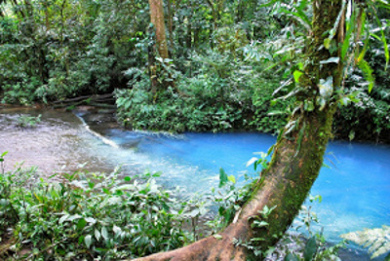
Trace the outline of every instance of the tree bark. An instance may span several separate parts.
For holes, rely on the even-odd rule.
[[[168,58],[168,51],[166,39],[166,34],[165,30],[164,17],[163,5],[162,0],[149,0],[150,8],[151,23],[153,24],[156,30],[156,41],[157,47],[159,54],[163,59]]]
[[[316,105],[312,111],[304,110],[303,106],[294,114],[290,118],[289,122],[284,129],[274,148],[274,153],[267,169],[262,171],[260,178],[254,186],[250,198],[234,220],[225,230],[220,233],[221,240],[211,236],[179,249],[136,259],[138,261],[176,261],[203,260],[214,261],[247,260],[252,254],[241,244],[233,243],[238,242],[249,243],[252,238],[261,239],[253,242],[259,250],[265,251],[279,240],[295,218],[319,173],[328,141],[331,136],[333,116],[337,108],[337,103],[331,99],[325,106]],[[321,64],[320,62],[338,55],[330,53],[326,48],[320,48],[328,36],[327,31],[332,28],[341,9],[342,0],[324,0],[320,2],[314,2],[313,11],[313,27],[312,38],[308,37],[308,65],[305,69],[305,75],[300,83],[304,90],[298,97],[298,101],[315,101],[320,97],[319,86],[320,80],[332,76],[334,86],[339,87],[342,65],[334,63]],[[269,209],[275,207],[266,220],[260,213],[266,205]],[[256,228],[252,226],[255,219],[267,221],[268,225]],[[292,131],[289,131],[291,126],[295,126]]]

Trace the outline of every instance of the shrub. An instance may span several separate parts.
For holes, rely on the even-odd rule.
[[[155,175],[147,174],[139,176],[135,179],[128,177],[118,178],[118,170],[107,176],[77,171],[72,174],[63,174],[64,182],[58,183],[48,183],[36,175],[35,169],[24,171],[20,167],[14,171],[0,176],[0,220],[1,228],[8,228],[0,230],[0,241],[10,238],[15,243],[13,247],[14,254],[8,251],[8,257],[16,258],[27,257],[28,259],[63,260],[98,258],[102,260],[118,259],[128,257],[132,258],[179,247],[188,242],[190,237],[181,229],[186,216],[181,214],[185,205],[172,197],[172,193],[161,188],[155,181]],[[27,248],[32,250],[27,254],[20,254],[19,250]],[[0,258],[7,258],[4,253]]]

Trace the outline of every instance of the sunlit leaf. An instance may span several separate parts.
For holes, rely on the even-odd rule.
[[[295,70],[293,74],[295,82],[298,83],[299,83],[299,79],[304,73],[300,71],[296,70],[296,72]]]
[[[234,175],[230,175],[228,178],[229,181],[235,184],[236,182],[235,176]]]
[[[340,58],[338,57],[332,57],[326,60],[320,61],[320,64],[325,64],[334,63],[338,64],[340,60]]]
[[[325,99],[327,99],[332,95],[333,91],[333,77],[331,76],[329,76],[326,80],[322,79],[320,79],[320,83],[318,85],[320,91],[320,95]]]
[[[85,245],[86,243],[87,248],[91,248],[90,247],[92,243],[92,236],[91,235],[87,235],[84,239]]]
[[[99,231],[100,230],[95,229],[94,234],[97,241],[99,241],[101,237],[101,235]]]
[[[106,228],[107,227],[102,227],[101,232],[102,237],[106,240],[108,240],[108,232]]]
[[[365,78],[368,82],[368,92],[371,92],[374,86],[375,79],[373,75],[373,71],[368,62],[367,62],[363,59],[357,64],[359,68],[362,72]]]
[[[120,234],[118,233],[122,232],[122,229],[119,227],[115,225],[113,227],[113,232],[116,234]]]

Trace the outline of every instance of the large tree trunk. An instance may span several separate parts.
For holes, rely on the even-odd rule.
[[[306,112],[303,107],[291,117],[275,147],[271,161],[267,169],[262,172],[260,178],[254,187],[251,197],[230,225],[221,234],[221,240],[211,236],[179,249],[168,252],[160,253],[137,259],[139,261],[176,261],[205,260],[214,261],[247,260],[250,253],[243,245],[233,243],[239,241],[247,244],[252,238],[262,238],[257,243],[257,247],[263,251],[277,243],[298,213],[304,201],[319,173],[328,141],[331,135],[333,116],[337,107],[336,102],[329,102],[323,108],[318,105],[312,110]],[[305,89],[304,93],[299,94],[298,100],[315,101],[320,94],[318,85],[320,80],[332,76],[334,86],[338,86],[341,76],[341,66],[334,63],[330,63],[321,65],[320,62],[336,55],[331,55],[327,49],[318,47],[323,45],[324,41],[327,36],[326,31],[332,28],[341,9],[341,0],[324,0],[313,5],[313,38],[309,38],[308,49],[308,65],[305,71],[305,75],[300,83]],[[267,219],[265,220],[260,213],[266,205],[269,208],[275,207]],[[253,221],[258,219],[268,222],[268,226],[257,228],[252,227]],[[297,126],[289,134],[287,130],[293,125]]]
[[[164,17],[163,5],[162,0],[149,0],[150,8],[151,21],[154,26],[156,30],[156,41],[157,47],[159,54],[163,59],[168,58],[168,50],[167,45],[165,28]]]

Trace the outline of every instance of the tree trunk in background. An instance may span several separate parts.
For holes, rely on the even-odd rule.
[[[156,94],[158,86],[158,84],[156,72],[156,56],[157,52],[156,50],[156,46],[153,42],[154,39],[150,39],[148,46],[148,62],[149,74],[151,86],[151,90],[154,95]],[[152,28],[149,28],[149,35],[152,35],[153,32],[150,29]]]
[[[192,20],[192,15],[191,15],[187,17],[188,21],[187,27],[186,40],[186,46],[191,52],[192,48],[192,23],[191,18]],[[192,13],[192,9],[191,7],[191,11]]]
[[[211,0],[207,0],[207,2],[209,5],[212,11],[213,25],[213,30],[214,32],[217,28],[218,11],[217,10],[213,1]]]
[[[167,44],[166,37],[164,18],[163,4],[162,0],[149,0],[151,22],[154,26],[155,30],[155,45],[149,45],[148,49],[149,71],[151,79],[151,90],[154,95],[154,102],[157,98],[157,92],[161,84],[159,84],[156,65],[156,58],[157,51],[161,58],[165,59],[169,57]]]
[[[45,23],[46,29],[45,27],[46,33],[49,31],[50,31],[50,27],[49,14],[49,3],[47,1],[43,3],[43,7],[45,15]]]
[[[173,32],[173,16],[172,5],[171,1],[173,0],[167,0],[168,4],[168,27],[169,35],[170,47],[172,53],[174,47]],[[171,55],[173,54],[171,53]]]
[[[328,141],[331,135],[333,116],[337,108],[336,102],[331,102],[320,109],[318,105],[311,111],[302,110],[292,115],[281,136],[275,145],[273,156],[268,168],[261,173],[261,178],[254,186],[251,197],[243,207],[238,216],[225,230],[220,233],[221,240],[211,236],[179,249],[167,252],[159,253],[150,256],[137,259],[139,261],[171,261],[204,260],[215,261],[246,260],[251,253],[242,245],[232,243],[236,240],[247,244],[254,237],[264,239],[256,244],[263,252],[270,246],[275,245],[293,221],[319,173]],[[313,5],[313,31],[308,43],[308,65],[305,69],[305,76],[300,83],[305,89],[304,93],[299,96],[298,100],[308,100],[315,101],[320,94],[318,85],[321,79],[326,79],[332,75],[334,86],[339,86],[341,75],[342,63],[338,64],[334,63],[320,64],[320,61],[326,60],[338,54],[330,54],[328,50],[320,47],[328,35],[326,32],[332,28],[341,9],[342,0],[324,0]],[[253,220],[265,220],[270,225],[252,229]],[[266,220],[259,213],[266,206],[274,209]],[[292,126],[295,121],[296,128],[291,132],[286,134],[288,126]],[[339,30],[343,30],[344,26],[340,26]]]
[[[164,16],[163,5],[162,0],[149,0],[150,8],[151,23],[153,24],[156,30],[156,39],[157,49],[159,53],[160,56],[165,59],[169,57],[168,55],[168,51],[166,37],[165,27],[164,20]]]
[[[199,47],[199,37],[200,31],[198,23],[194,29],[194,39],[193,43],[195,48]]]

